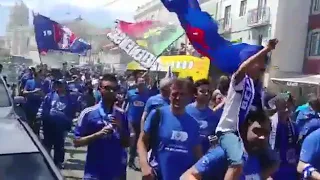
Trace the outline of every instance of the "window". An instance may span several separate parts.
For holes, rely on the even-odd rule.
[[[246,13],[247,4],[247,0],[242,0],[240,6],[240,11],[239,16],[241,17],[245,15]]]
[[[50,169],[42,155],[39,153],[23,153],[19,154],[16,154],[0,155],[0,179],[14,179],[37,180],[43,180],[41,179],[49,180],[53,180],[57,179]]]
[[[310,47],[309,51],[310,49],[309,54],[311,56],[320,56],[320,32],[315,32],[311,34],[310,39]]]
[[[227,27],[231,24],[231,5],[225,7],[224,20],[224,26]]]
[[[312,8],[312,12],[320,12],[320,0],[313,0]]]
[[[266,7],[267,1],[268,0],[258,0],[258,9],[261,8],[262,8]]]

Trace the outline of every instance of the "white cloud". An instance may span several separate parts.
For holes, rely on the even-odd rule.
[[[137,7],[147,2],[152,1],[150,0],[104,0],[55,0],[55,2],[70,4],[72,5],[90,9],[95,8],[99,8],[104,7],[109,10],[111,11],[118,12],[124,12],[131,13],[135,11]]]
[[[150,1],[151,0],[118,0],[113,3],[110,3],[107,7],[108,9],[112,9],[120,11],[124,11],[133,12],[137,9],[137,7]]]
[[[14,5],[15,3],[14,2],[10,2],[4,1],[5,2],[0,1],[0,6],[3,7],[9,7]]]
[[[28,6],[30,8],[36,10],[40,10],[41,12],[46,11],[50,11],[50,7],[51,7],[58,4],[68,4],[73,6],[77,6],[86,9],[102,8],[106,8],[109,11],[116,14],[118,13],[133,14],[137,7],[150,1],[152,0],[23,0]],[[2,1],[8,1],[15,2],[12,0],[0,0],[0,5]]]

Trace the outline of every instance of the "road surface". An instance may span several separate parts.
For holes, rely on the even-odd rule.
[[[65,167],[63,171],[62,172],[66,179],[67,180],[82,180],[84,167],[86,154],[86,148],[84,147],[78,148],[74,148],[72,144],[72,134],[69,134],[69,135],[66,140],[65,146],[66,150],[65,161]],[[128,169],[127,174],[127,180],[141,180],[141,177],[140,172],[137,172],[130,169]]]

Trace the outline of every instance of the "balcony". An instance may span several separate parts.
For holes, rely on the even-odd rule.
[[[232,29],[232,19],[230,18],[222,18],[224,19],[220,19],[218,22],[219,26],[218,32],[219,34],[230,33]]]
[[[268,7],[262,7],[264,8],[259,8],[253,9],[248,11],[247,18],[247,23],[248,27],[255,27],[262,26],[266,25],[270,23],[270,8]]]

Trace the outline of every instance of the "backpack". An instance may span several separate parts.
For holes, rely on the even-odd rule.
[[[156,112],[152,120],[151,125],[150,137],[149,141],[149,146],[148,151],[153,149],[157,149],[158,143],[159,127],[161,119],[161,112],[160,107],[159,107],[155,109],[156,111]]]
[[[161,119],[161,111],[160,107],[159,107],[155,109],[156,111],[156,112],[152,120],[151,125],[150,137],[149,142],[149,146],[148,151],[152,150],[153,151],[157,151],[159,144],[159,131]],[[162,179],[161,172],[158,166],[153,166],[153,171],[156,177],[155,176],[155,180],[160,180]],[[155,154],[153,153],[152,153],[153,155]]]

